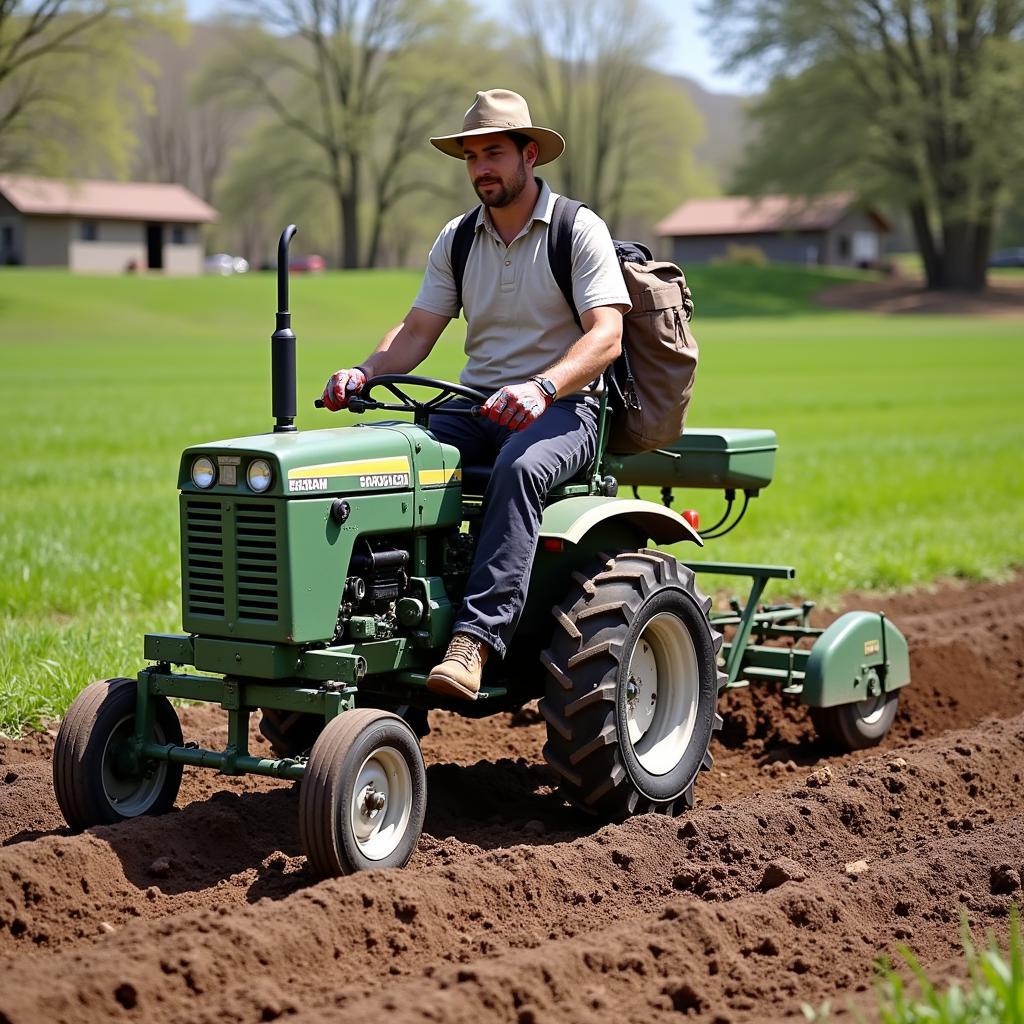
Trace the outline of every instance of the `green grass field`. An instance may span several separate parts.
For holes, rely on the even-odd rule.
[[[179,629],[176,471],[180,450],[190,444],[270,428],[269,335],[273,328],[275,284],[270,275],[188,280],[79,278],[60,272],[0,271],[0,358],[5,474],[0,520],[0,728],[8,732],[61,711],[87,680],[138,671],[142,632]],[[1024,461],[1024,321],[939,317],[891,317],[818,310],[810,296],[844,276],[796,269],[696,268],[689,276],[697,301],[696,329],[703,358],[689,422],[695,426],[765,426],[779,432],[777,476],[733,535],[710,543],[701,558],[795,563],[800,593],[832,599],[849,588],[901,588],[946,576],[995,577],[1024,562]],[[299,426],[303,428],[334,426],[349,420],[311,408],[331,370],[360,359],[408,306],[419,281],[414,272],[364,272],[293,280],[292,305],[299,344]],[[455,379],[462,362],[461,330],[453,324],[423,371]],[[718,515],[719,495],[691,493],[674,506],[699,508],[706,523]]]

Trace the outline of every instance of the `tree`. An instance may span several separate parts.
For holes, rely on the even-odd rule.
[[[774,76],[765,97],[750,112],[760,131],[738,183],[799,193],[850,185],[864,194],[899,202],[907,209],[930,288],[975,290],[985,287],[987,262],[1000,207],[1010,183],[1024,170],[1024,42],[1024,2],[1020,0],[707,0],[703,11],[721,31],[730,66],[760,66]]]
[[[567,139],[567,150],[550,172],[565,193],[585,201],[605,219],[614,234],[628,214],[661,214],[677,203],[686,183],[693,187],[698,177],[691,161],[692,146],[702,132],[701,119],[688,99],[667,79],[651,70],[648,63],[663,47],[669,29],[648,0],[594,0],[584,5],[572,0],[518,0],[518,21],[526,38],[515,50],[527,78],[524,85],[535,121],[555,126]],[[694,191],[708,191],[708,183],[702,180]]]
[[[125,98],[144,89],[139,73],[142,60],[135,46],[140,36],[154,26],[173,32],[183,25],[183,5],[177,0],[0,0],[0,169],[61,174],[127,170],[133,145],[130,127],[131,104]]]
[[[248,30],[239,36],[240,45],[205,76],[204,90],[232,96],[240,106],[261,108],[277,128],[275,145],[289,153],[291,168],[282,170],[291,178],[300,179],[310,188],[324,187],[333,201],[340,231],[339,264],[347,269],[376,262],[385,221],[403,195],[432,192],[437,188],[429,175],[417,174],[414,169],[429,134],[465,107],[467,83],[484,61],[486,48],[466,0],[238,0],[238,10],[249,18]]]
[[[133,175],[141,179],[163,182],[176,182],[190,188],[208,202],[212,201],[217,180],[225,169],[229,152],[244,128],[235,111],[229,109],[219,95],[196,95],[195,80],[203,61],[222,48],[231,30],[226,26],[199,24],[190,26],[187,39],[163,33],[153,33],[144,41],[143,50],[148,63],[143,73],[148,88],[139,113],[136,130],[139,142]]]

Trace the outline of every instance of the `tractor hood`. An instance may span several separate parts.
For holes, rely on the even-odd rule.
[[[377,422],[338,428],[286,433],[267,433],[191,446],[182,453],[178,485],[181,492],[243,496],[322,496],[412,489],[414,473],[422,477],[414,482],[420,486],[443,486],[458,481],[456,451],[437,442],[426,430],[406,422]],[[261,459],[270,467],[270,486],[258,491],[250,482],[250,468]],[[205,457],[213,466],[213,481],[202,488],[195,481],[205,477],[192,471],[197,461]],[[209,479],[209,464],[203,465]]]

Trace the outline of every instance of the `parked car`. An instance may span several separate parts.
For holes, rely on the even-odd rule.
[[[204,265],[205,272],[225,276],[246,273],[249,269],[249,262],[243,258],[224,253],[216,253],[206,258]]]
[[[306,256],[299,256],[292,258],[289,262],[289,270],[293,272],[301,272],[318,273],[323,271],[326,267],[326,263],[323,257],[319,255],[311,254]]]
[[[1024,247],[1016,247],[997,251],[991,255],[988,266],[992,267],[1024,267]]]

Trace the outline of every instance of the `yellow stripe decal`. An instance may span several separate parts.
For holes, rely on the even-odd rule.
[[[461,481],[462,475],[461,469],[433,469],[429,470],[420,470],[418,476],[420,486],[441,485],[446,485],[454,479],[456,481]]]
[[[327,477],[341,477],[388,473],[409,473],[410,469],[408,457],[389,457],[383,458],[323,464],[288,470],[288,480]]]

